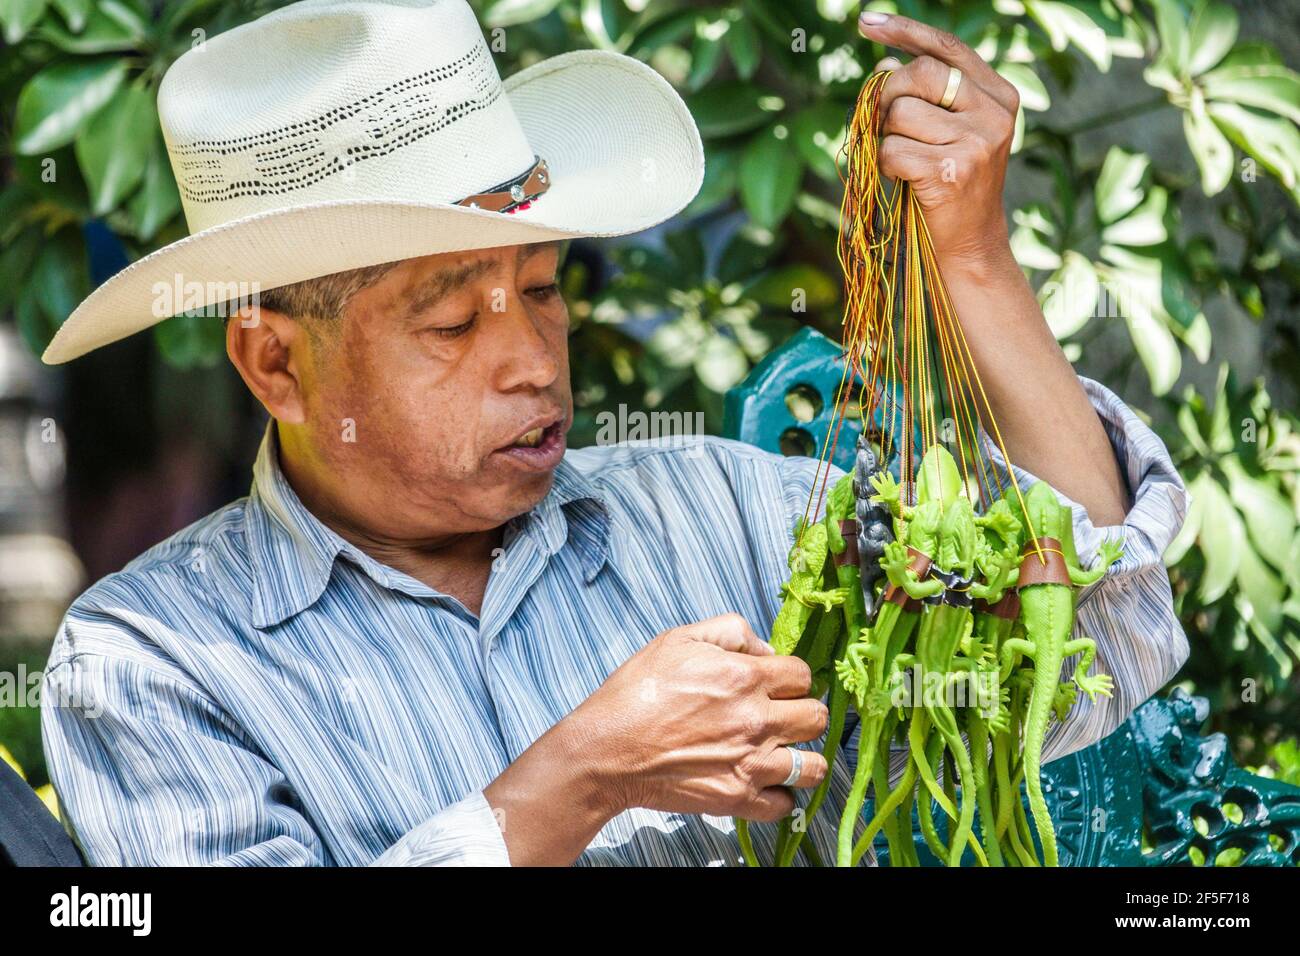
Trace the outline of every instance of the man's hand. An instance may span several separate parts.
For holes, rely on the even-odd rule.
[[[1034,294],[1011,251],[1003,208],[1003,185],[1018,106],[1017,91],[972,50],[952,35],[905,17],[866,12],[857,23],[863,36],[916,57],[905,66],[890,56],[876,66],[895,71],[880,94],[886,112],[880,158],[883,173],[909,182],[920,201],[943,279],[983,386],[980,410],[986,429],[990,423],[982,402],[985,395],[1011,461],[1084,506],[1095,526],[1119,524],[1128,508],[1127,494],[1112,446],[1091,403],[1046,322]],[[950,109],[940,109],[952,66],[962,71],[962,80]]]
[[[880,170],[891,178],[909,181],[923,209],[938,258],[983,264],[992,253],[1005,257],[1010,248],[1001,198],[1019,104],[1018,90],[967,46],[946,32],[904,17],[890,16],[878,25],[859,20],[861,33],[869,38],[915,56],[906,66],[890,56],[876,65],[876,71],[894,70],[881,93],[880,106],[885,115],[879,152]],[[962,78],[953,104],[946,109],[940,107],[953,67],[961,70]]]
[[[807,697],[812,674],[802,659],[775,655],[739,615],[729,614],[664,632],[621,665],[592,696],[540,738],[483,792],[499,818],[513,864],[571,864],[609,819],[634,806],[674,813],[734,816],[770,823],[790,813],[795,805],[792,793],[781,785],[792,769],[793,758],[784,745],[815,740],[827,729],[828,713],[824,703]],[[828,768],[820,752],[803,750],[802,774],[794,786],[811,789],[823,780]]]
[[[779,820],[794,808],[793,795],[780,785],[792,769],[792,756],[784,745],[815,740],[827,729],[827,706],[807,697],[812,677],[808,664],[795,657],[775,655],[739,615],[730,614],[665,632],[627,661],[571,716],[591,734],[590,748],[601,756],[612,777],[620,808],[641,807],[669,812],[736,816],[759,821]],[[826,762],[818,752],[805,751],[798,787],[814,787],[826,776]]]

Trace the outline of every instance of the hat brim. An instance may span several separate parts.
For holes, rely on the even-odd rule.
[[[111,277],[87,297],[61,326],[41,358],[48,364],[60,364],[166,320],[153,314],[160,284],[169,291],[182,281],[193,284],[194,297],[186,296],[184,310],[228,301],[230,287],[265,290],[346,270],[439,253],[545,241],[558,238],[617,236],[645,230],[677,214],[699,192],[704,170],[704,153],[697,126],[679,95],[661,75],[637,59],[610,51],[582,50],[551,57],[508,77],[502,84],[532,149],[547,162],[553,180],[548,191],[526,208],[510,215],[448,204],[358,200],[320,202],[265,212],[201,231],[151,253]]]

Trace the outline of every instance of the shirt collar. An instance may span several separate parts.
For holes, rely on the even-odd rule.
[[[245,516],[245,530],[253,577],[252,613],[254,627],[263,628],[276,625],[316,603],[328,584],[336,558],[343,553],[381,586],[436,597],[443,596],[408,576],[378,562],[323,524],[300,500],[280,468],[275,421],[268,422],[253,468],[253,483]],[[591,583],[607,561],[609,553],[610,515],[604,498],[593,483],[565,457],[555,471],[553,486],[545,498],[531,511],[510,522],[521,533],[533,533],[548,558],[570,542],[580,556],[586,582]]]

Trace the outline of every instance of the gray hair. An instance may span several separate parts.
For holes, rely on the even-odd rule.
[[[318,277],[260,292],[257,298],[260,306],[285,315],[295,320],[321,320],[307,322],[309,334],[315,335],[322,323],[335,323],[341,319],[348,302],[354,295],[377,282],[399,263],[390,262]]]

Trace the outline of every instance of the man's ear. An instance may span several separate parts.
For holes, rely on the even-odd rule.
[[[226,352],[248,387],[273,418],[284,424],[302,424],[306,418],[306,405],[303,391],[304,373],[310,360],[309,338],[299,323],[283,314],[259,305],[246,305],[226,320]]]

